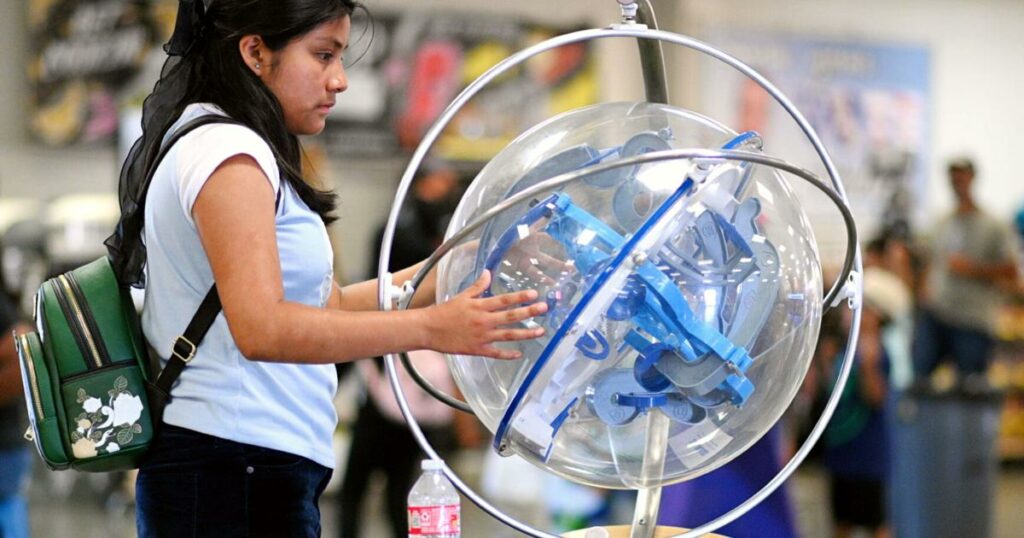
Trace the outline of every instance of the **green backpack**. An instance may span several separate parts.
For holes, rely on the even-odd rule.
[[[174,382],[195,354],[196,349],[222,308],[213,285],[183,334],[177,338],[169,364],[160,372],[158,361],[150,355],[128,287],[120,283],[107,256],[46,281],[37,292],[34,312],[37,331],[19,335],[15,339],[20,361],[30,423],[26,438],[34,441],[41,457],[52,470],[72,468],[83,471],[111,471],[135,468],[153,440]],[[147,187],[157,166],[176,141],[195,128],[212,123],[239,123],[226,117],[210,115],[194,119],[177,130],[164,145],[148,173]]]

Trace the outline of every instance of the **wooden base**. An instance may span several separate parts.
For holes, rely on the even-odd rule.
[[[621,525],[617,526],[597,527],[568,532],[561,536],[565,538],[629,538],[631,529],[630,525]],[[668,538],[680,535],[688,530],[683,528],[659,526],[655,530],[654,538]],[[717,534],[707,534],[702,538],[726,538]],[[603,529],[607,533],[602,533],[599,529]]]

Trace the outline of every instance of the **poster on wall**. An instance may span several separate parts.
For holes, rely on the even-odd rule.
[[[406,154],[412,151],[443,110],[467,84],[512,53],[563,31],[510,18],[442,12],[375,13],[370,23],[357,12],[346,60],[349,87],[332,110],[321,141],[331,154],[374,158]],[[137,135],[141,102],[156,80],[166,57],[160,46],[172,31],[177,2],[173,0],[29,0],[29,32],[32,54],[28,62],[30,101],[28,128],[34,140],[48,146],[59,147],[119,143],[121,156]],[[524,130],[560,112],[597,102],[596,70],[588,44],[569,45],[534,58],[491,83],[460,112],[434,147],[434,157],[455,161],[480,162],[490,158]]]
[[[113,142],[118,129],[120,99],[123,88],[132,82],[163,36],[159,29],[153,5],[161,3],[132,0],[28,0],[28,31],[31,54],[28,60],[28,79],[30,87],[29,131],[33,138],[45,145],[59,147]]]
[[[713,32],[708,40],[762,73],[786,95],[817,132],[833,160],[842,179],[863,239],[882,232],[909,234],[911,225],[922,217],[913,213],[924,205],[912,203],[925,195],[929,163],[930,53],[926,47],[849,41],[835,41],[774,35],[740,35],[730,32]],[[718,70],[707,69],[702,75],[702,98],[712,115],[739,131],[756,130],[764,136],[766,153],[796,158],[796,164],[825,172],[793,121],[755,82]],[[826,215],[834,221],[834,212]]]
[[[562,31],[507,18],[438,12],[394,15],[374,13],[372,25],[356,19],[349,55],[357,59],[348,70],[349,90],[339,98],[325,131],[327,148],[336,155],[385,156],[413,150],[441,113],[463,88],[484,72],[513,53]],[[558,113],[593,103],[598,99],[595,67],[587,44],[575,44],[540,55],[493,81],[460,111],[434,146],[433,156],[451,161],[484,162],[526,129]]]

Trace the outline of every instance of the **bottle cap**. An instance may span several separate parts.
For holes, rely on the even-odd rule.
[[[442,470],[444,466],[443,460],[437,459],[424,459],[421,463],[421,470]]]

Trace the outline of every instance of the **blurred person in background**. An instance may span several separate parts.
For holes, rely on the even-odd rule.
[[[885,485],[889,470],[889,437],[886,426],[886,405],[889,392],[889,355],[883,342],[884,328],[894,317],[908,309],[909,295],[899,277],[876,267],[867,267],[864,272],[864,288],[861,325],[852,368],[835,411],[822,437],[824,462],[830,476],[830,499],[836,538],[851,537],[857,528],[867,530],[875,538],[889,537]],[[826,367],[823,389],[834,390],[845,351],[841,350]],[[843,309],[843,331],[849,332],[853,311]]]
[[[420,460],[425,456],[402,417],[380,357],[370,361],[362,361],[356,368],[366,389],[360,400],[339,498],[339,529],[341,538],[356,538],[360,535],[362,507],[369,491],[370,480],[375,472],[381,472],[385,481],[385,515],[393,537],[402,538],[408,535],[406,508],[407,495],[416,478]],[[411,189],[412,196],[402,209],[396,226],[389,265],[389,272],[411,266],[425,259],[441,244],[446,227],[458,201],[459,178],[455,171],[437,163],[427,163],[414,179]],[[422,391],[399,364],[399,377],[414,416],[435,449],[447,454],[454,446],[453,409]],[[454,386],[443,354],[421,349],[410,353],[410,358],[427,381],[445,393],[452,393]],[[376,234],[372,259],[375,272],[384,231],[383,224]],[[338,365],[339,375],[344,375],[348,365]],[[474,431],[463,426],[459,416],[461,431]],[[459,439],[466,443],[476,443],[473,439]]]
[[[915,280],[907,246],[901,239],[890,235],[882,235],[870,241],[865,247],[863,263],[866,272],[870,271],[876,279],[884,279],[893,294],[893,311],[889,313],[888,320],[881,332],[881,338],[890,359],[890,385],[897,390],[903,390],[910,385],[914,377],[912,353],[914,307],[912,290]]]
[[[864,247],[864,265],[883,268],[901,279],[906,287],[911,293],[913,303],[919,295],[917,290],[921,287],[922,257],[913,243],[909,236],[889,231],[882,231]]]
[[[1012,235],[1008,224],[989,215],[977,205],[972,192],[976,175],[974,163],[968,159],[955,159],[948,164],[948,172],[956,206],[952,213],[941,219],[931,232],[928,242],[929,261],[920,301],[921,309],[916,325],[913,347],[915,382],[925,387],[931,374],[943,359],[952,359],[961,388],[984,388],[984,376],[992,355],[995,341],[993,335],[995,319],[1004,291],[1013,287],[1017,276]]]
[[[365,527],[362,511],[371,490],[370,483],[375,473],[379,473],[384,481],[383,513],[392,537],[401,538],[408,536],[406,502],[409,491],[418,476],[419,462],[426,457],[404,420],[383,365],[383,359],[359,361],[356,367],[365,387],[352,429],[352,438],[339,495],[339,537],[344,538],[358,538]],[[398,370],[401,385],[412,412],[425,435],[435,449],[444,456],[450,455],[454,446],[453,409],[425,393],[399,363]],[[410,359],[424,378],[440,390],[451,394],[454,386],[443,354],[427,350],[409,351]]]
[[[803,381],[792,403],[782,417],[782,424],[789,432],[783,439],[787,444],[783,450],[788,460],[806,440],[823,412],[829,395],[824,393],[821,388],[830,374],[835,356],[840,353],[846,344],[846,336],[842,328],[842,314],[839,308],[823,310],[814,352]],[[836,281],[838,269],[825,266],[823,274],[825,286],[822,293],[827,293],[829,283]],[[816,443],[809,454],[809,459],[819,459],[821,443]]]
[[[31,464],[31,447],[23,437],[25,431],[26,421],[24,416],[25,402],[23,398],[23,386],[13,333],[28,329],[19,324],[14,301],[4,293],[5,288],[0,274],[0,538],[29,538],[29,528],[27,504],[24,493]]]
[[[784,428],[777,424],[747,450],[725,465],[695,479],[668,486],[663,489],[658,521],[658,525],[693,528],[719,517],[748,499],[770,481],[783,468]],[[726,536],[770,536],[774,538],[796,538],[797,531],[793,507],[787,485],[784,483],[767,498],[741,517],[716,531]]]
[[[407,200],[400,212],[393,239],[389,271],[412,266],[430,256],[441,244],[450,219],[458,204],[460,185],[459,176],[455,170],[441,163],[428,160],[414,178],[411,188],[411,198]],[[383,223],[377,231],[373,245],[372,270],[375,277],[385,225]]]

